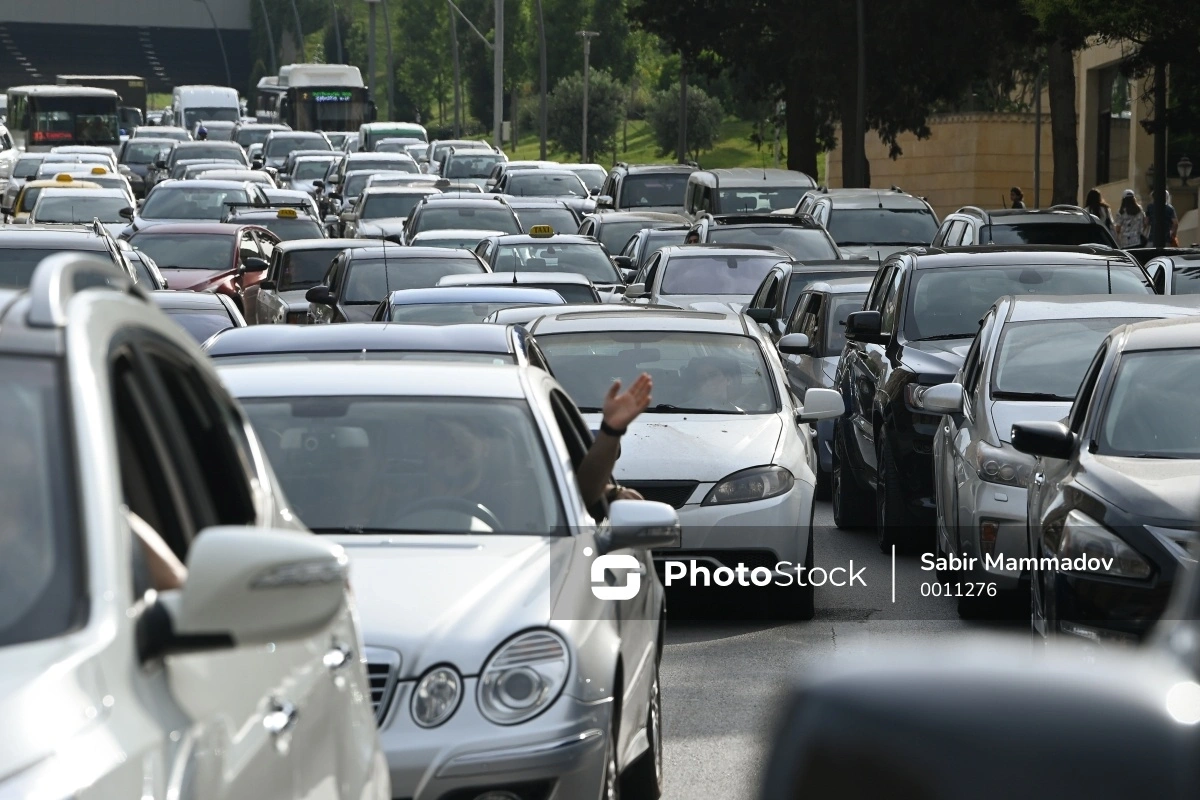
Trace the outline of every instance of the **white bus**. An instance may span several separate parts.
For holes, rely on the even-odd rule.
[[[120,145],[119,96],[114,90],[93,87],[61,85],[30,85],[9,88],[7,93],[8,103],[7,125],[17,147],[22,147],[29,151],[47,151],[56,146],[65,145],[101,145],[115,148]]]
[[[295,130],[354,131],[362,124],[374,120],[376,111],[358,67],[339,64],[292,64],[281,67],[279,75],[261,79],[257,88],[254,117],[261,123],[285,123]]]

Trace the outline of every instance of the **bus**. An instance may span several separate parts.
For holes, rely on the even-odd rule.
[[[133,128],[143,125],[147,110],[148,92],[145,78],[133,75],[56,75],[56,81],[58,85],[88,86],[115,90],[120,97],[119,114],[121,130],[132,132]]]
[[[357,67],[338,64],[293,64],[281,67],[279,75],[262,78],[257,86],[255,112],[256,119],[263,123],[285,123],[295,130],[355,131],[361,124],[375,120],[376,109]]]
[[[110,89],[92,87],[60,85],[29,85],[8,88],[8,127],[16,145],[30,151],[47,151],[56,146],[65,145],[96,145],[111,146],[114,150],[120,145],[119,94]]]

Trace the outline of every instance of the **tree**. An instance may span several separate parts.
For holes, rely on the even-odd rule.
[[[624,113],[625,88],[605,71],[592,69],[589,88],[588,117],[588,153],[594,155],[611,151]],[[583,78],[580,72],[560,80],[548,97],[548,138],[553,142],[556,149],[569,154],[581,154],[582,134]]]
[[[698,87],[689,87],[687,98],[687,157],[698,159],[700,152],[712,148],[719,134],[721,122],[724,118],[724,112],[719,101]],[[660,155],[670,154],[677,157],[680,104],[678,87],[655,93],[648,110],[647,119],[654,135],[654,139]]]

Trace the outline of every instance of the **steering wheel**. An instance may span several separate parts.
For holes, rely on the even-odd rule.
[[[438,510],[461,513],[481,520],[495,531],[501,530],[503,526],[496,515],[484,505],[458,497],[444,496],[428,498],[412,504],[405,508],[397,523],[398,527],[404,527],[403,521],[425,511]]]

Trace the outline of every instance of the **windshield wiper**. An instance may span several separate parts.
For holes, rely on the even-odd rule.
[[[316,534],[344,534],[367,535],[381,535],[414,533],[419,532],[398,529],[357,526],[342,526],[338,527],[314,527],[309,529]]]
[[[1075,398],[1058,395],[1052,393],[1036,392],[1026,392],[997,390],[993,390],[992,395],[992,399],[1003,400],[1021,400],[1044,401],[1071,401]]]
[[[602,411],[601,407],[582,406],[578,406],[577,409],[582,413],[597,413]]]
[[[1181,460],[1184,460],[1188,457],[1179,455],[1156,453],[1140,453],[1133,456],[1134,458],[1145,459]]]
[[[958,339],[969,339],[974,337],[975,333],[954,333],[952,334],[944,334],[926,337],[922,337],[914,340],[915,342],[936,341]]]
[[[718,409],[704,408],[682,407],[670,404],[662,403],[650,407],[646,410],[650,412],[668,413],[717,414],[715,415],[734,414],[744,415],[747,413],[739,409]]]

